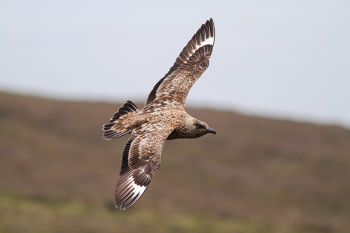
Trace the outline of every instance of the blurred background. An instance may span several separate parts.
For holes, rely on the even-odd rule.
[[[177,1],[173,2],[157,1],[137,2],[115,1],[14,1],[0,1],[0,232],[183,232],[292,233],[331,233],[350,232],[350,77],[350,1]],[[187,105],[188,112],[216,129],[218,133],[194,140],[182,140],[168,141],[164,147],[161,168],[154,177],[148,190],[134,207],[123,212],[113,208],[114,187],[118,178],[121,156],[127,137],[109,142],[102,139],[101,127],[127,99],[134,100],[141,107],[154,85],[169,69],[184,46],[200,26],[210,17],[214,19],[216,30],[216,41],[208,69],[196,83],[188,96]]]

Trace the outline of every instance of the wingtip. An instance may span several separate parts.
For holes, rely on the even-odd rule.
[[[131,171],[121,176],[116,186],[115,193],[115,207],[120,209],[121,210],[125,210],[130,208],[131,207],[139,200],[146,190],[150,180],[148,181],[144,177],[140,180],[144,182],[138,183],[137,180],[139,179],[134,177],[134,172],[136,171]]]
[[[190,45],[192,40],[194,42],[192,48],[193,46],[192,52],[190,52],[190,56],[197,50],[202,47],[206,45],[209,45],[214,46],[215,38],[215,28],[214,23],[212,18],[210,18],[203,24],[201,26],[198,30],[193,36],[192,38],[186,47],[190,47],[188,45]]]
[[[212,18],[211,18],[207,20],[205,24],[209,28],[211,36],[212,38],[213,36],[213,46],[215,43],[215,26],[214,22]]]

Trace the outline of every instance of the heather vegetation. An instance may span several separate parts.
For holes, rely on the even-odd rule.
[[[350,231],[350,130],[338,126],[313,124],[248,116],[230,112],[201,109],[188,109],[191,114],[207,122],[217,130],[217,135],[208,135],[195,140],[182,140],[168,141],[163,151],[161,168],[154,177],[149,188],[138,203],[128,211],[121,212],[113,207],[113,194],[119,171],[121,156],[127,137],[113,141],[102,140],[101,127],[112,115],[119,105],[104,103],[63,101],[0,93],[0,232],[8,233],[93,232],[224,232],[251,233],[341,233]]]

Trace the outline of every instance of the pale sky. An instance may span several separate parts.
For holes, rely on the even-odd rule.
[[[204,21],[212,16],[216,26],[216,40],[209,68],[193,87],[187,100],[187,105],[212,107],[268,116],[328,123],[335,123],[350,126],[350,1],[295,0],[291,1],[182,1],[114,1],[72,1],[68,0],[52,1],[10,1],[0,0],[0,90],[13,91],[62,98],[117,101],[132,100],[145,100],[154,85],[169,69],[184,46]]]

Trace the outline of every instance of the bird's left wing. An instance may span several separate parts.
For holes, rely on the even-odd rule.
[[[215,29],[213,20],[211,19],[206,21],[200,28],[184,48],[169,71],[154,87],[148,97],[146,104],[162,102],[177,102],[180,104],[184,105],[189,91],[195,82],[207,68],[209,64],[209,59],[211,55],[215,39]]]
[[[138,128],[134,129],[123,151],[122,162],[119,181],[116,186],[115,195],[115,203],[116,207],[124,210],[130,207],[138,201],[149,184],[153,175],[160,165],[162,148],[169,134],[173,131],[173,127],[165,123],[161,122],[155,124],[147,123]]]

